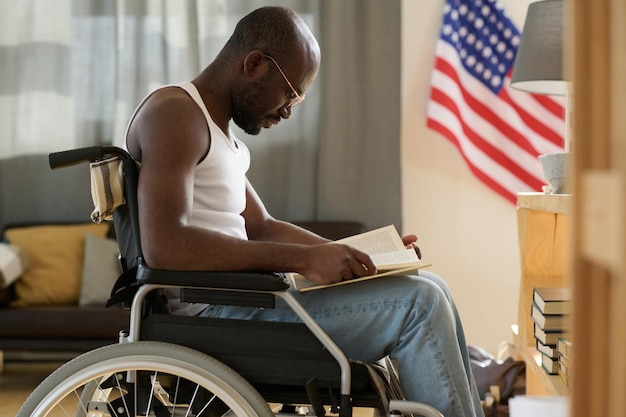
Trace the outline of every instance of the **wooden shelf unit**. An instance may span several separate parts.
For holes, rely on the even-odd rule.
[[[519,193],[518,198],[518,224],[521,272],[517,331],[514,331],[514,341],[521,358],[525,361],[527,368],[526,378],[528,395],[568,395],[569,389],[558,376],[548,375],[537,361],[541,358],[536,349],[533,321],[531,317],[531,308],[534,287],[559,287],[571,285],[567,272],[568,258],[569,226],[572,204],[571,195],[556,195],[540,193]]]

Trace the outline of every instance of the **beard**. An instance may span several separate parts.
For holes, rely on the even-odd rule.
[[[233,94],[232,103],[232,116],[233,122],[248,134],[253,135],[259,134],[262,127],[262,122],[267,111],[261,109],[264,97],[267,93],[267,89],[263,80],[260,80],[243,86]]]

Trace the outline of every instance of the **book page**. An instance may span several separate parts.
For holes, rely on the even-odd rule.
[[[374,255],[382,253],[393,252],[406,249],[394,225],[390,225],[385,227],[384,227],[346,238],[338,240],[335,242],[349,245],[370,255]]]
[[[376,254],[370,255],[371,258],[378,270],[385,270],[401,268],[408,266],[414,265],[420,261],[415,250],[411,248],[412,249],[405,249],[397,251]]]

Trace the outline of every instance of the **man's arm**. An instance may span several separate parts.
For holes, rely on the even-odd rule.
[[[291,223],[286,222],[275,219],[269,214],[260,198],[248,180],[246,186],[246,208],[242,214],[245,219],[247,232],[249,239],[258,241],[288,243],[308,246],[312,260],[310,266],[304,271],[288,269],[284,272],[299,272],[311,280],[318,283],[331,283],[359,276],[369,275],[376,272],[376,268],[368,255],[349,246],[338,244]],[[283,254],[275,253],[275,257],[280,258]],[[337,277],[330,281],[329,277]]]
[[[242,214],[245,219],[247,232],[249,239],[260,241],[268,241],[288,243],[298,243],[308,245],[312,245],[331,242],[329,240],[293,224],[275,219],[269,214],[260,198],[251,184],[247,181],[246,194],[246,208]]]

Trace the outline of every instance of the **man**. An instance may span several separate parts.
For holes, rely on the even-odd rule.
[[[304,99],[304,93],[314,80],[320,66],[320,51],[317,41],[301,18],[291,10],[278,7],[264,7],[245,16],[238,24],[232,36],[212,63],[193,82],[161,88],[147,97],[139,106],[129,124],[126,140],[127,149],[141,164],[138,193],[141,239],[146,263],[154,268],[173,270],[253,270],[297,272],[322,285],[375,273],[376,269],[368,255],[348,246],[334,243],[298,227],[272,218],[245,176],[250,160],[248,149],[228,129],[231,119],[247,133],[254,135],[290,117],[293,107]],[[436,275],[424,272],[422,276],[400,276],[295,295],[349,357],[371,362],[387,355],[398,360],[401,381],[408,399],[432,404],[448,416],[482,415],[471,372],[462,328],[445,283]],[[289,321],[298,320],[285,305],[279,304],[276,309],[257,310],[221,306],[175,305],[176,313]],[[416,235],[403,237],[404,244],[415,247]]]

